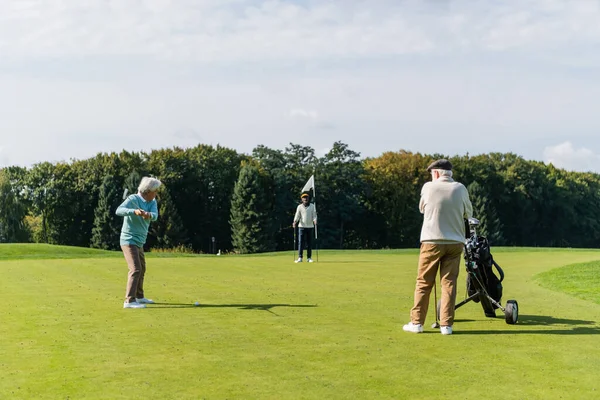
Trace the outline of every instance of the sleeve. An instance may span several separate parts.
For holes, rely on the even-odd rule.
[[[122,217],[132,215],[136,214],[135,213],[135,209],[137,208],[131,208],[135,206],[134,205],[132,200],[129,196],[117,209],[116,211],[116,215]]]
[[[428,182],[422,187],[421,192],[419,204],[419,209],[420,213],[424,214],[425,212],[426,201],[427,197],[428,189]]]
[[[467,190],[465,187],[464,192],[464,218],[467,219],[472,217],[473,215],[473,210],[469,195]]]
[[[301,219],[300,208],[300,206],[298,206],[296,210],[295,216],[294,217],[294,221],[292,222],[296,223]]]
[[[150,212],[151,216],[151,221],[156,221],[158,218],[158,210],[157,201],[155,200],[153,200],[151,204],[151,208]]]

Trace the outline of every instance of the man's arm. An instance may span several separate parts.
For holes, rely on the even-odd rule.
[[[158,218],[158,209],[156,200],[154,200],[151,204],[151,209],[149,213],[148,213],[150,216],[150,220],[152,221],[156,221]]]
[[[130,215],[135,215],[136,208],[132,208],[132,202],[130,198],[128,198],[117,208],[116,213],[116,215],[122,217]]]
[[[470,200],[468,192],[465,187],[464,192],[465,190],[464,199],[464,218],[468,219],[472,217],[473,215],[473,211],[472,204]]]
[[[296,211],[292,225],[295,229],[297,223],[300,219],[301,217],[300,210],[300,206],[298,206],[296,210]]]
[[[426,213],[425,212],[426,201],[426,197],[428,190],[428,184],[431,182],[426,182],[422,188],[420,198],[419,205],[419,209],[422,214]]]

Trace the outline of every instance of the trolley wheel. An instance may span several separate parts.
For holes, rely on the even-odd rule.
[[[508,300],[506,304],[504,313],[505,315],[505,319],[506,323],[512,325],[517,323],[518,319],[518,304],[516,300]]]

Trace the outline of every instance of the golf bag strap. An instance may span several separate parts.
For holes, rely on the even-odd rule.
[[[492,256],[492,263],[496,268],[500,276],[499,281],[502,282],[504,278],[504,273],[502,269],[495,261]]]

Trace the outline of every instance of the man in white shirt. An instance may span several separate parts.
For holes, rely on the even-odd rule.
[[[309,202],[309,195],[305,193],[301,196],[302,203],[297,208],[292,226],[295,230],[297,223],[299,227],[298,232],[298,259],[294,262],[298,263],[303,261],[303,249],[304,241],[306,241],[307,261],[312,263],[312,237],[314,229],[317,223],[317,216],[315,206]]]
[[[425,183],[422,189],[419,207],[420,211],[424,216],[420,239],[421,243],[417,278],[414,296],[414,305],[411,311],[411,322],[403,327],[404,332],[423,333],[423,327],[428,309],[431,291],[434,286],[438,269],[440,273],[441,288],[440,329],[442,334],[447,335],[452,334],[452,327],[454,320],[456,293],[456,284],[460,267],[460,262],[465,240],[465,225],[464,220],[472,217],[472,206],[467,190],[464,185],[452,179],[452,165],[448,160],[440,159],[432,163],[427,169],[432,174],[432,181]]]

